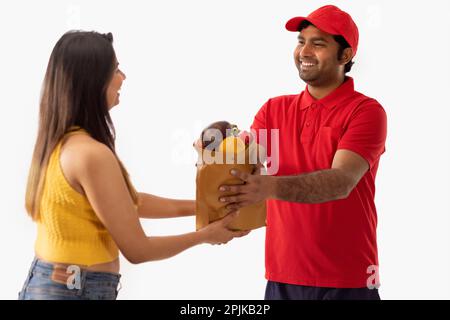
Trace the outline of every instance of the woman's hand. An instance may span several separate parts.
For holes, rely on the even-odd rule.
[[[246,235],[251,231],[231,231],[228,227],[232,220],[238,216],[238,211],[233,211],[223,218],[214,222],[199,230],[199,232],[203,233],[204,237],[204,242],[212,244],[225,244],[231,240],[236,237],[241,237]]]

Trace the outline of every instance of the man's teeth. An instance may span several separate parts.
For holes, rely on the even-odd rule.
[[[307,66],[308,67],[316,65],[315,63],[311,63],[301,62],[302,67],[303,66]]]

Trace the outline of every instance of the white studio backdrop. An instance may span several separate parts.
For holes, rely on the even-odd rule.
[[[261,106],[269,97],[300,92],[306,86],[298,77],[292,57],[297,35],[284,30],[284,23],[293,16],[304,15],[325,4],[333,3],[352,15],[360,29],[360,45],[352,72],[357,90],[375,98],[385,107],[389,119],[387,151],[381,160],[377,180],[378,236],[381,282],[380,293],[383,299],[450,299],[450,244],[449,165],[450,161],[449,104],[446,95],[450,87],[450,16],[450,2],[442,0],[416,1],[199,1],[7,1],[0,5],[1,62],[0,85],[1,94],[0,141],[0,214],[1,284],[0,299],[16,299],[32,261],[36,229],[24,211],[24,197],[27,174],[36,135],[39,93],[50,52],[60,36],[70,28],[113,33],[117,56],[127,77],[122,88],[120,105],[111,111],[117,132],[117,149],[139,191],[175,198],[195,198],[195,153],[191,145],[204,126],[216,120],[229,120],[247,129]],[[198,246],[168,260],[132,266],[122,257],[122,287],[119,299],[262,299],[264,294],[264,228],[224,246]],[[148,235],[166,235],[194,231],[194,217],[170,220],[142,220]]]

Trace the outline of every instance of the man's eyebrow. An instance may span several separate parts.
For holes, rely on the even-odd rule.
[[[322,41],[328,43],[328,42],[325,38],[321,37],[313,37],[308,40],[315,42],[313,41]],[[305,40],[305,38],[303,36],[299,35],[298,38],[298,40]]]

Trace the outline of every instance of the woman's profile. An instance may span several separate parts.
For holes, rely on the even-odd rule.
[[[120,275],[119,251],[133,264],[168,258],[200,243],[222,244],[249,232],[232,232],[226,227],[238,213],[234,212],[198,231],[179,235],[158,237],[146,236],[138,218],[164,218],[194,215],[195,202],[191,200],[178,200],[163,198],[136,191],[124,166],[116,153],[114,125],[109,114],[110,109],[119,103],[121,85],[126,77],[120,69],[112,44],[113,38],[111,33],[105,34],[94,32],[72,31],[63,35],[56,44],[51,54],[44,79],[40,103],[38,131],[29,173],[26,194],[26,209],[37,225],[37,238],[35,244],[35,257],[18,299],[116,299]]]

